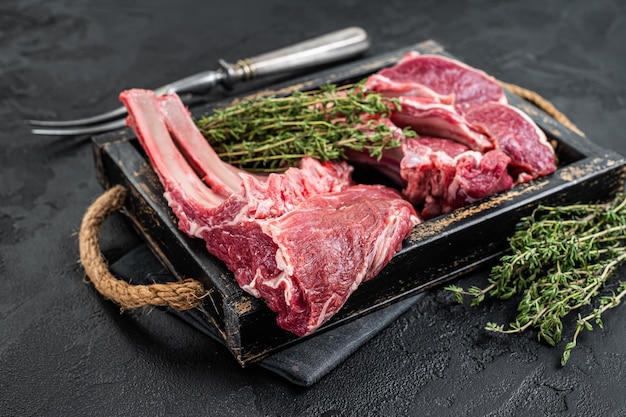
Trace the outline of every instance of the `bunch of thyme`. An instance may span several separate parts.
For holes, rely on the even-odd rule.
[[[513,235],[509,240],[511,252],[501,257],[500,262],[492,268],[488,285],[484,288],[472,287],[467,290],[452,284],[445,289],[452,291],[459,302],[463,303],[463,295],[472,297],[471,306],[479,305],[487,296],[505,300],[517,295],[521,295],[515,320],[507,329],[501,324],[487,323],[486,330],[504,333],[520,333],[530,328],[538,329],[538,339],[553,346],[560,342],[563,330],[563,318],[572,312],[579,311],[584,307],[591,312],[585,315],[579,314],[572,340],[565,346],[561,361],[562,366],[566,364],[582,330],[593,330],[592,322],[603,329],[602,314],[609,309],[616,307],[626,295],[626,283],[620,282],[615,291],[608,294],[603,289],[618,267],[626,258],[626,196],[621,192],[610,203],[580,204],[558,207],[540,206],[529,216],[522,219]]]
[[[221,158],[227,162],[246,169],[274,171],[294,165],[304,156],[310,156],[322,161],[347,159],[347,150],[368,152],[370,157],[380,158],[384,149],[398,147],[400,143],[396,132],[386,125],[378,123],[376,119],[389,116],[392,110],[399,107],[398,99],[390,99],[375,93],[365,93],[359,83],[340,87],[330,84],[313,91],[301,92],[297,91],[286,97],[273,96],[260,98],[245,99],[227,108],[217,110],[196,120],[196,125]],[[406,128],[403,133],[410,138],[417,135]]]

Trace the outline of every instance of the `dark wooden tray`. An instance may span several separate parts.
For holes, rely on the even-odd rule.
[[[400,251],[376,278],[361,285],[344,306],[319,332],[356,318],[427,289],[451,280],[500,256],[507,248],[507,241],[520,217],[527,215],[540,203],[552,205],[594,201],[610,197],[623,189],[626,171],[624,158],[616,153],[602,149],[557,122],[530,104],[509,93],[510,102],[528,113],[556,145],[559,167],[553,175],[528,183],[416,226]],[[248,364],[300,340],[276,326],[274,314],[259,300],[242,291],[224,265],[206,251],[203,241],[189,238],[178,230],[175,218],[162,195],[162,187],[144,155],[132,131],[125,129],[93,138],[97,177],[104,188],[121,183],[130,191],[123,211],[160,260],[178,278],[192,277],[201,281],[210,293],[203,304],[204,316],[241,365]],[[431,40],[382,55],[334,68],[259,92],[263,94],[284,94],[295,89],[311,89],[327,83],[342,83],[356,81],[381,68],[394,63],[410,50],[448,55],[441,46]],[[195,115],[210,112],[213,106],[207,105],[192,110]]]

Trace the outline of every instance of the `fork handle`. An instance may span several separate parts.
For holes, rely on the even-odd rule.
[[[171,83],[155,90],[158,95],[169,93],[205,93],[219,84],[230,90],[236,82],[250,80],[258,77],[274,75],[325,64],[356,56],[369,48],[369,40],[366,32],[360,27],[349,27],[273,51],[245,59],[240,60],[233,64],[220,59],[218,62],[221,68],[217,70],[204,71]]]
[[[230,64],[220,59],[220,65],[227,75],[222,82],[227,88],[237,81],[244,81],[259,77],[269,76],[325,64],[356,56],[369,48],[369,40],[366,31],[359,27],[349,27],[273,51],[238,61],[234,64]]]

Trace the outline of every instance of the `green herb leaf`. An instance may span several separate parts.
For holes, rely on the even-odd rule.
[[[385,124],[375,122],[380,118],[388,118],[394,108],[399,108],[399,101],[394,98],[387,98],[377,93],[365,92],[360,83],[345,86],[325,85],[318,90],[305,92],[296,91],[285,97],[274,96],[243,100],[227,108],[215,110],[213,114],[202,117],[195,121],[199,129],[221,158],[229,163],[249,170],[276,171],[295,165],[303,156],[310,156],[322,161],[347,159],[349,151],[368,152],[370,157],[381,159],[383,150],[400,146],[397,132]],[[404,128],[404,135],[410,137],[418,136],[412,131]]]
[[[488,285],[483,289],[473,287],[466,291],[457,286],[450,285],[456,296],[469,296],[474,298],[472,305],[476,305],[485,299],[485,295],[503,300],[519,295],[516,320],[507,329],[502,325],[488,323],[485,329],[502,333],[519,333],[531,328],[536,329],[539,340],[553,346],[559,343],[563,334],[563,318],[573,312],[597,305],[587,316],[579,316],[572,340],[566,344],[561,361],[565,366],[577,342],[580,332],[593,330],[592,322],[603,328],[602,313],[617,306],[626,295],[626,283],[620,283],[615,293],[604,295],[606,285],[617,269],[626,259],[626,196],[621,193],[608,203],[584,204],[556,207],[540,206],[529,216],[522,219],[516,227],[516,231],[509,241],[511,252],[501,258],[499,264],[492,268]]]

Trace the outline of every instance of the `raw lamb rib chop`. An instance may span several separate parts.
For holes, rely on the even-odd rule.
[[[350,180],[351,168],[346,164],[321,163],[305,157],[300,168],[289,169],[283,174],[270,174],[264,182],[242,173],[239,190],[225,197],[207,187],[188,163],[171,139],[184,143],[189,137],[199,138],[182,125],[189,115],[178,98],[172,95],[157,99],[150,90],[128,90],[119,95],[129,112],[128,123],[135,131],[165,189],[165,196],[179,221],[179,228],[189,235],[205,239],[208,251],[225,262],[243,289],[265,300],[270,308],[277,313],[278,325],[300,336],[310,334],[337,312],[360,283],[377,275],[399,249],[412,228],[419,220],[413,207],[394,190],[380,186],[352,185]],[[215,171],[227,169],[219,163]],[[222,185],[227,181],[217,178]],[[194,165],[203,163],[195,160]]]
[[[453,97],[454,105],[461,109],[470,105],[493,101],[506,104],[508,99],[495,79],[484,72],[453,59],[437,55],[422,55],[416,52],[409,52],[396,65],[380,70],[375,77],[365,83],[364,87],[368,90],[398,96],[416,96],[430,98],[437,96],[440,102],[450,104],[449,97]],[[385,80],[390,80],[386,84]]]
[[[421,55],[415,52],[406,54],[400,62],[369,77],[364,86],[366,90],[397,98],[402,108],[392,113],[391,120],[400,127],[410,127],[423,137],[419,139],[404,139],[401,153],[395,151],[386,153],[385,170],[395,173],[390,167],[393,160],[399,161],[401,176],[405,182],[403,192],[411,202],[421,207],[423,217],[430,218],[511,187],[554,172],[556,168],[555,153],[542,130],[523,112],[507,104],[507,98],[496,80],[485,73],[452,59],[435,55]],[[445,140],[452,139],[458,144]]]
[[[376,92],[388,96],[398,97],[402,110],[393,112],[391,120],[400,127],[411,127],[419,134],[456,140],[479,152],[486,152],[494,147],[493,142],[486,136],[484,131],[465,120],[463,113],[471,106],[489,102],[508,103],[505,94],[494,78],[481,71],[455,60],[436,55],[421,55],[416,52],[406,53],[401,61],[393,66],[383,69],[368,78],[364,84],[366,91]]]

